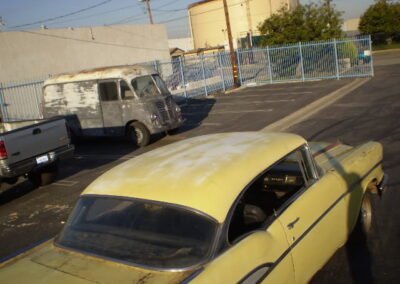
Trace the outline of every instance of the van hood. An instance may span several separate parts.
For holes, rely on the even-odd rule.
[[[104,259],[83,254],[54,246],[53,241],[49,241],[41,245],[26,253],[16,257],[0,265],[0,283],[55,283],[59,284],[66,283],[116,283],[120,284],[127,283],[178,283],[182,281],[193,273],[193,271],[175,272],[164,272],[144,269]]]

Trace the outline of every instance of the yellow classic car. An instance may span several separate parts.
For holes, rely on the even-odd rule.
[[[123,163],[102,175],[86,188],[61,233],[55,238],[0,264],[0,283],[190,283],[306,283],[347,240],[357,223],[367,232],[371,224],[371,193],[382,193],[386,179],[382,167],[382,145],[375,142],[369,142],[356,147],[335,143],[308,143],[300,136],[284,133],[244,132],[207,135],[189,139],[160,148]]]

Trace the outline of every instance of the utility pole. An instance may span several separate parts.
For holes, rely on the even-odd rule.
[[[150,0],[138,0],[141,2],[146,2],[147,10],[149,17],[150,24],[154,24],[150,5]]]
[[[223,4],[224,8],[225,16],[227,30],[230,53],[230,54],[232,65],[232,70],[234,83],[235,87],[239,87],[240,85],[238,75],[238,63],[236,54],[233,46],[233,42],[231,29],[228,9],[227,0],[223,0]]]
[[[5,24],[1,16],[0,17],[0,31],[2,31],[2,30],[5,25]]]

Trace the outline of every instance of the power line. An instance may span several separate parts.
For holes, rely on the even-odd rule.
[[[59,24],[74,21],[89,18],[97,16],[102,15],[113,13],[118,11],[125,10],[128,8],[137,7],[137,5],[130,5],[126,6],[115,9],[102,12],[88,15],[74,18],[67,20],[54,22],[51,24]]]
[[[183,9],[174,9],[170,10],[156,9],[152,9],[153,11],[164,12],[178,12],[188,10],[185,8],[181,8]]]
[[[72,12],[62,15],[46,19],[33,22],[19,25],[13,26],[9,28],[11,29],[23,27],[29,26],[37,24],[45,23],[51,21],[57,20],[58,19],[63,18],[90,10],[106,4],[112,1],[113,0],[106,0],[104,1],[99,3],[82,9]]]
[[[21,32],[39,36],[55,38],[66,40],[70,40],[92,44],[99,45],[111,46],[118,47],[135,49],[150,50],[163,51],[167,50],[164,48],[151,48],[136,46],[127,45],[115,43],[105,42],[93,40],[81,39],[71,37],[55,35],[51,34],[45,34],[33,31],[22,30],[18,31]]]
[[[178,0],[175,0],[167,3],[166,3],[163,5],[156,7],[158,9],[165,7],[171,4],[174,4],[180,0],[176,1]]]

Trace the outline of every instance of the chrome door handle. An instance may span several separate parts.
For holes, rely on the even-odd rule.
[[[296,219],[288,224],[287,227],[289,230],[293,229],[295,225],[300,219],[298,216]]]

